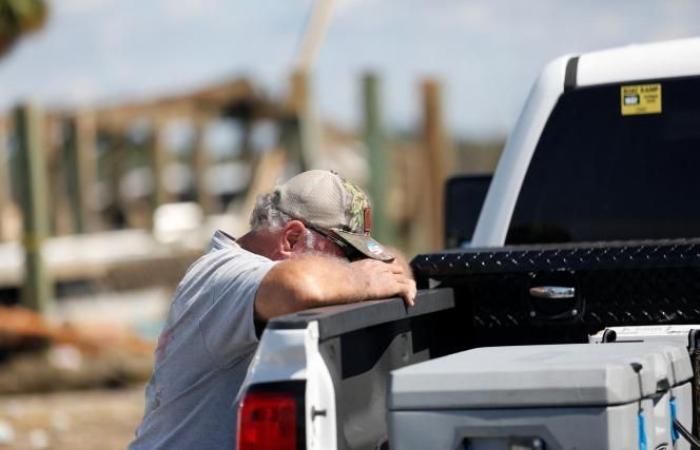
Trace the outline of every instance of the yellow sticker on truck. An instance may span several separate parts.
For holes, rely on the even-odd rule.
[[[658,114],[662,112],[662,89],[661,84],[648,84],[621,86],[621,112],[623,116],[629,115]]]

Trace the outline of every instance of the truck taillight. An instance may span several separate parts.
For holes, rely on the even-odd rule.
[[[275,386],[271,389],[264,389],[264,386],[255,386],[255,388],[248,391],[240,404],[238,413],[237,450],[297,450],[304,437],[304,417],[303,398],[298,389],[279,389],[280,386]]]

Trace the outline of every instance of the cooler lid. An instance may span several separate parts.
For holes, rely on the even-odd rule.
[[[668,364],[658,345],[639,344],[609,345],[571,344],[557,345],[478,348],[395,370],[391,374],[389,408],[395,410],[457,409],[523,407],[616,405],[637,401],[656,392],[658,387],[668,386]],[[641,367],[638,374],[633,366]]]
[[[623,344],[645,342],[643,343],[661,345],[665,347],[665,353],[671,365],[670,376],[670,381],[673,386],[682,384],[693,378],[693,372],[687,348],[693,339],[690,335],[700,328],[700,325],[656,325],[652,326],[610,327],[590,337],[589,342],[602,343]],[[612,341],[604,342],[604,336],[613,330],[615,336]]]
[[[684,383],[692,379],[694,375],[688,352],[686,348],[681,346],[675,345],[669,343],[662,346],[665,355],[669,361],[671,365],[669,376],[669,380],[672,386],[676,386]]]

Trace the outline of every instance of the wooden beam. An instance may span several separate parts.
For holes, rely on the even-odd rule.
[[[100,128],[113,131],[125,131],[131,122],[138,117],[149,118],[157,117],[165,120],[169,120],[177,117],[192,117],[197,114],[202,113],[216,115],[237,102],[249,102],[256,105],[255,112],[256,118],[260,115],[275,117],[284,113],[282,108],[277,108],[265,97],[255,90],[252,84],[244,79],[235,79],[216,84],[184,94],[165,96],[149,100],[109,105],[98,106],[95,111]]]
[[[25,254],[25,274],[21,300],[22,306],[44,313],[51,309],[53,298],[53,287],[45,263],[43,253],[43,245],[48,233],[49,223],[47,197],[47,176],[45,156],[44,125],[43,116],[39,108],[33,105],[20,105],[15,111],[16,134],[18,142],[18,176],[21,188],[22,207],[24,228],[23,243]]]

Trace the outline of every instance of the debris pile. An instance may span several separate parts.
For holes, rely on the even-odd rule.
[[[103,323],[87,325],[66,323],[52,323],[38,314],[23,308],[0,306],[0,394],[28,392],[43,392],[67,389],[76,389],[96,387],[117,387],[133,382],[140,382],[147,379],[151,372],[154,343],[143,339],[124,326]]]

